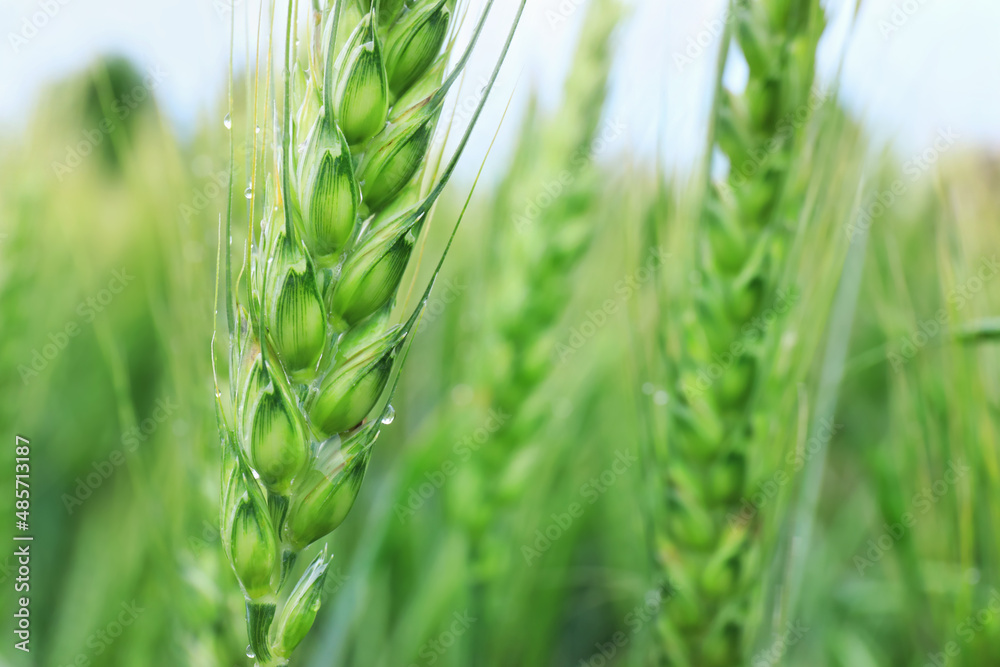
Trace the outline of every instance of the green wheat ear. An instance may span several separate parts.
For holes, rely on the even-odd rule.
[[[453,158],[428,193],[419,184],[434,183],[429,149],[447,96],[466,65],[495,0],[488,0],[467,48],[449,72],[446,66],[452,53],[454,2],[440,0],[374,1],[337,0],[315,14],[319,29],[311,33],[312,75],[286,51],[283,121],[273,154],[280,156],[268,176],[258,234],[251,225],[245,284],[248,307],[239,306],[228,247],[225,258],[227,324],[230,332],[230,385],[233,414],[226,414],[220,392],[217,402],[223,447],[222,541],[246,598],[249,652],[260,667],[285,664],[314,622],[329,558],[324,550],[292,586],[289,582],[299,553],[335,530],[347,516],[358,495],[380,427],[392,407],[376,405],[395,388],[388,386],[429,292],[405,324],[391,322],[391,314],[414,244],[454,169],[486,100],[481,102]],[[486,92],[492,88],[525,5],[523,0]],[[286,44],[291,45],[296,29],[289,5]]]
[[[708,188],[695,236],[698,285],[691,310],[684,319],[681,356],[672,361],[678,399],[670,403],[669,451],[661,472],[666,490],[667,516],[657,530],[658,556],[675,593],[661,616],[659,656],[683,667],[719,667],[744,664],[751,589],[759,574],[760,554],[755,535],[756,519],[741,520],[741,500],[749,492],[748,471],[757,454],[768,445],[754,432],[754,396],[766,372],[761,362],[770,346],[781,334],[779,326],[770,327],[756,341],[746,338],[745,327],[780,298],[776,293],[788,250],[786,212],[802,207],[787,185],[799,147],[800,129],[810,112],[816,46],[825,23],[818,0],[739,0],[731,4],[733,37],[749,67],[749,79],[742,94],[719,87],[713,117],[713,147],[729,160],[728,176]],[[732,357],[721,376],[704,383],[704,370],[729,353]],[[728,34],[719,63],[719,82],[730,45]],[[730,352],[735,342],[743,342],[739,352]]]

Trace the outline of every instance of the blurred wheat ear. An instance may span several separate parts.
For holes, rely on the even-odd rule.
[[[543,610],[537,594],[539,566],[529,571],[509,563],[510,546],[518,541],[517,506],[544,477],[542,459],[555,456],[561,444],[539,436],[551,419],[550,397],[541,388],[571,354],[560,354],[558,327],[580,282],[579,268],[601,223],[603,191],[595,146],[602,136],[609,144],[619,137],[612,121],[602,123],[612,59],[613,35],[625,11],[619,0],[595,0],[589,4],[563,94],[563,103],[550,117],[540,113],[534,100],[523,122],[513,160],[491,206],[489,251],[479,302],[489,306],[483,314],[486,339],[475,353],[478,386],[488,405],[505,417],[489,441],[462,473],[462,483],[449,488],[449,502],[469,537],[469,563],[474,579],[470,593],[473,615],[491,619],[491,631],[473,630],[473,655],[504,655],[506,660],[527,660],[529,641],[555,632],[559,607]],[[530,632],[515,622],[525,605],[535,605],[535,622]],[[557,578],[548,574],[545,584],[557,588]],[[509,648],[514,636],[521,638],[518,649]],[[562,547],[571,551],[568,539]]]
[[[246,266],[233,287],[230,249],[225,252],[226,315],[230,336],[228,407],[217,390],[223,461],[221,518],[223,545],[246,597],[249,655],[261,666],[283,665],[308,632],[319,608],[329,557],[324,548],[287,592],[299,554],[341,525],[357,498],[380,426],[393,418],[388,399],[377,409],[401,360],[427,295],[406,322],[393,323],[392,314],[399,286],[418,236],[455,167],[485,101],[485,95],[454,157],[436,182],[429,150],[448,94],[463,71],[494,3],[488,0],[467,48],[453,65],[456,2],[447,0],[369,3],[339,0],[325,7],[313,4],[307,63],[291,52],[296,41],[295,2],[288,4],[281,127],[275,129],[275,164],[269,169],[259,230],[255,230],[252,206]],[[486,93],[492,87],[525,5],[522,1]],[[245,289],[247,305],[239,303],[240,289]],[[231,212],[225,238],[231,238]]]
[[[778,290],[789,249],[788,221],[803,204],[790,179],[804,126],[816,101],[812,88],[815,49],[824,25],[822,10],[815,0],[765,0],[758,2],[737,1],[731,4],[730,34],[723,36],[708,155],[717,150],[728,162],[728,175],[708,186],[694,233],[695,286],[690,309],[683,315],[679,356],[670,360],[677,400],[669,403],[668,451],[660,466],[668,504],[657,530],[657,554],[674,593],[661,616],[659,655],[676,665],[705,667],[741,664],[745,653],[749,597],[759,571],[756,515],[745,515],[742,500],[750,492],[748,470],[759,449],[766,446],[753,418],[767,369],[764,359],[781,335],[780,316],[794,304],[794,296]],[[736,94],[722,86],[722,71],[730,57],[744,57],[750,71],[745,90]],[[752,324],[769,311],[780,314],[764,327]]]

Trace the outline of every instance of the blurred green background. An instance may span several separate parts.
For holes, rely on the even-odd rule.
[[[384,429],[358,505],[330,543],[335,557],[320,618],[293,664],[305,666],[645,665],[664,589],[650,557],[648,524],[657,513],[645,449],[663,447],[659,419],[674,392],[658,351],[672,347],[694,262],[683,250],[698,221],[699,172],[667,173],[657,164],[604,150],[617,130],[603,109],[622,9],[612,2],[592,2],[556,110],[531,102],[496,182],[477,189],[402,376],[394,423]],[[14,468],[14,434],[31,440],[32,654],[14,651],[14,547],[0,550],[1,665],[246,665],[242,602],[218,536],[218,452],[210,354],[220,216],[227,202],[229,138],[216,111],[191,138],[179,139],[145,90],[144,74],[121,58],[108,58],[49,88],[24,132],[0,137],[0,351],[4,480]],[[776,444],[769,470],[796,446],[822,450],[818,479],[795,478],[769,500],[762,537],[776,556],[760,585],[754,665],[1000,665],[1000,460],[997,437],[1000,369],[996,339],[999,156],[961,143],[922,167],[872,141],[833,94],[810,121],[808,148],[796,164],[795,186],[804,196],[783,282],[795,295],[769,370],[767,427]],[[429,273],[469,189],[455,186],[438,209],[423,261],[411,271],[418,287]],[[775,653],[773,632],[791,622],[807,626],[801,640]],[[808,544],[787,540],[788,525],[804,516],[812,531]],[[0,508],[12,518],[15,499],[5,491]],[[606,648],[620,631],[629,637],[623,647]],[[906,512],[916,520],[895,538]],[[0,532],[9,546],[13,517]]]

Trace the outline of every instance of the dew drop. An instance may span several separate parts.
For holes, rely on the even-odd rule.
[[[256,126],[256,131],[255,129],[256,134],[260,134],[261,132],[261,128],[258,124],[258,126]]]
[[[227,129],[231,129],[232,125],[232,121],[231,116],[228,112],[223,121],[224,125]]]
[[[253,651],[251,646],[248,644],[246,651],[246,654],[248,658],[253,659],[256,657]]]
[[[392,424],[395,418],[395,411],[392,405],[388,405],[384,414],[380,422],[384,425],[388,425]]]
[[[252,185],[248,185],[244,193],[245,196],[248,200],[253,198],[253,189]]]

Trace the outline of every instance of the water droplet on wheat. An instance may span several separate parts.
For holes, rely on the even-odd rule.
[[[256,657],[250,645],[248,645],[246,651],[246,656],[251,659],[253,659]]]
[[[261,128],[258,124],[258,126],[256,126],[255,132],[256,134],[260,134],[261,130]]]
[[[388,425],[392,424],[395,418],[395,410],[391,404],[386,407],[384,415],[382,416],[381,423],[384,425]]]
[[[228,112],[223,121],[224,125],[227,129],[231,129],[232,125],[232,121],[231,116]]]
[[[248,200],[253,198],[253,189],[252,185],[248,185],[244,193],[245,196]]]

